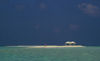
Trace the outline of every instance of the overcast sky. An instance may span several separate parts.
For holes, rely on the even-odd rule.
[[[78,44],[87,45],[100,45],[100,1],[98,0],[0,0],[0,45],[35,45],[48,44],[63,45],[65,41],[72,41],[72,40],[78,43]]]

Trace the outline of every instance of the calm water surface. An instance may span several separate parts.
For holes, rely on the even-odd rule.
[[[80,47],[82,48],[78,47],[74,47],[76,48],[71,47],[63,48],[34,48],[20,47],[0,47],[0,61],[100,61],[100,47]]]

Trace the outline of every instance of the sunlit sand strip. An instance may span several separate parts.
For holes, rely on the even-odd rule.
[[[75,46],[28,46],[28,48],[61,48],[72,47],[83,47],[85,46],[77,45]]]
[[[70,45],[60,46],[52,45],[48,45],[46,46],[42,45],[40,46],[6,46],[9,47],[21,47],[34,48],[60,48],[73,47],[84,47],[86,46],[78,45]]]

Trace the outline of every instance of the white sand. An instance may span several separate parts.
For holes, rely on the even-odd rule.
[[[47,46],[42,45],[40,46],[7,46],[10,47],[21,47],[34,48],[60,48],[73,47],[83,47],[85,46],[79,45],[68,45],[62,46],[50,45],[45,45]]]
[[[66,46],[54,46],[50,45],[52,46],[28,46],[28,48],[60,48],[71,47],[83,47],[85,46],[77,45],[73,45],[75,46],[70,45]]]

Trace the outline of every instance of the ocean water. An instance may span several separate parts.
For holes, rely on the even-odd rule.
[[[20,47],[0,47],[0,61],[100,61],[100,47],[78,47],[72,48],[74,47],[60,48],[34,48]]]

